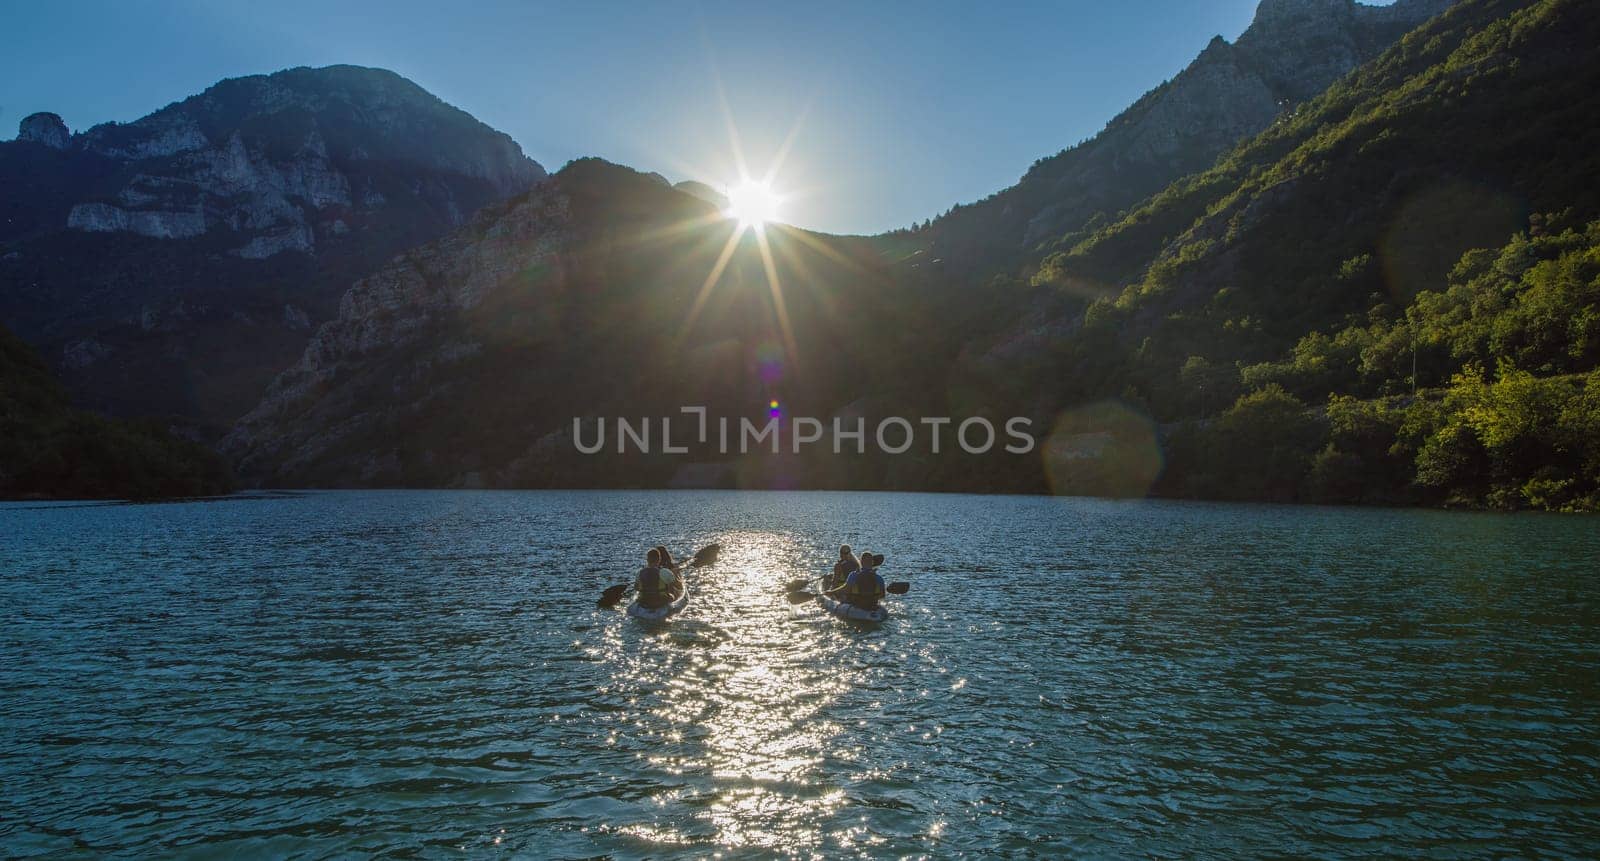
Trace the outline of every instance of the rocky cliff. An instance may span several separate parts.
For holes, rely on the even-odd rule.
[[[263,400],[240,421],[224,445],[256,477],[305,474],[312,465],[326,471],[332,450],[352,437],[377,439],[397,411],[412,411],[430,395],[427,381],[479,355],[485,347],[480,338],[447,332],[453,320],[478,310],[486,296],[521,272],[553,273],[571,236],[570,198],[552,183],[505,206],[494,207],[465,229],[401,255],[374,274],[357,282],[343,295],[337,317],[318,328],[298,361],[275,380]],[[336,463],[335,469],[358,481],[371,481],[398,464],[390,448],[355,454],[356,463]],[[340,385],[375,364],[394,375],[384,387],[388,396],[366,402]],[[414,354],[399,366],[394,358]]]
[[[293,359],[313,325],[331,316],[347,284],[397,252],[461,225],[482,205],[525,191],[546,176],[510,139],[390,71],[336,65],[230,79],[129,124],[101,124],[74,136],[54,113],[23,119],[17,141],[0,145],[0,177],[8,188],[0,232],[0,318],[44,351],[80,403],[116,412],[167,414],[208,423],[227,423],[254,402],[273,373]]]
[[[19,126],[18,140],[37,143],[52,149],[63,150],[69,146],[71,141],[70,132],[59,115],[48,112],[40,112],[29,115],[22,120]]]
[[[1446,9],[1453,0],[1400,0],[1389,6],[1375,7],[1344,0],[1262,0],[1252,23],[1234,44],[1216,36],[1187,68],[1137,101],[1091,140],[1035,163],[1018,184],[976,204],[959,207],[935,222],[926,236],[930,253],[958,277],[1012,265],[1025,250],[1079,230],[1096,215],[1113,216],[1182,176],[1207,168],[1227,149],[1268,127],[1274,120],[1389,46],[1406,32]]]

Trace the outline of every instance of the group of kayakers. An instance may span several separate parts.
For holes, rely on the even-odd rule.
[[[838,601],[866,610],[875,610],[886,593],[886,583],[876,570],[886,560],[883,555],[864,550],[858,557],[848,544],[840,546],[838,561],[834,564],[831,574],[824,577],[824,594]],[[683,593],[682,565],[674,560],[665,546],[657,546],[647,552],[647,563],[637,574],[635,585],[638,603],[642,608],[653,610],[673,604]]]

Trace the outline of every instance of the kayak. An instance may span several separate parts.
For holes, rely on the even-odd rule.
[[[689,591],[685,583],[681,596],[674,601],[661,607],[652,609],[642,607],[636,599],[626,608],[627,615],[640,620],[656,622],[665,621],[684,609],[687,605],[689,598]]]
[[[888,616],[886,609],[881,606],[872,610],[868,610],[849,603],[836,600],[824,594],[817,594],[817,601],[828,612],[842,619],[861,622],[878,623],[885,621]]]

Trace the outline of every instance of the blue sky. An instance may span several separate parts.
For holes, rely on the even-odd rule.
[[[0,130],[37,110],[56,111],[76,131],[106,120],[128,121],[201,90],[218,79],[302,65],[354,64],[389,67],[514,138],[551,171],[576,156],[595,155],[678,179],[696,178],[720,185],[736,178],[718,83],[735,120],[752,173],[762,174],[793,129],[794,145],[774,185],[790,193],[781,220],[832,232],[875,232],[921,220],[1009,185],[1035,160],[1092,135],[1140,94],[1178,72],[1218,33],[1232,40],[1250,23],[1256,0],[1165,0],[1034,3],[699,3],[329,2],[96,2],[6,3],[0,35]]]

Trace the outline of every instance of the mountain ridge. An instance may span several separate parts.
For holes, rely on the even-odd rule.
[[[129,123],[103,123],[72,135],[53,113],[24,118],[17,141],[0,143],[0,181],[18,192],[0,203],[0,276],[12,289],[0,291],[0,318],[49,357],[79,404],[122,415],[165,414],[201,426],[224,427],[251,405],[273,375],[297,355],[313,325],[333,315],[339,295],[353,281],[393,255],[461,225],[476,209],[545,181],[546,173],[509,138],[389,70],[332,65],[226,79]]]
[[[1015,184],[983,200],[955,207],[923,230],[931,254],[945,261],[946,268],[959,275],[983,274],[985,261],[1002,260],[1007,268],[1025,257],[1029,246],[1080,229],[1098,214],[1111,217],[1184,175],[1204,169],[1226,150],[1270,125],[1278,116],[1377,54],[1405,32],[1448,8],[1454,0],[1400,0],[1389,6],[1369,6],[1349,0],[1263,0],[1250,26],[1232,43],[1215,35],[1192,63],[1172,78],[1144,94],[1090,139],[1035,162]]]

